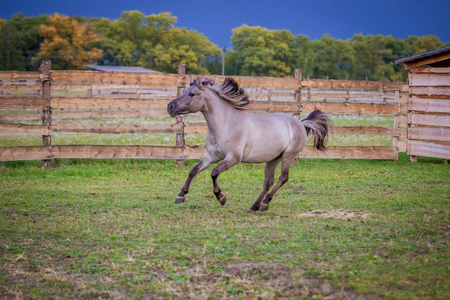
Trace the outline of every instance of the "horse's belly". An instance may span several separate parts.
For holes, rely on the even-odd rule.
[[[242,162],[247,163],[262,163],[267,162],[273,160],[281,155],[288,145],[288,141],[283,139],[279,136],[274,136],[269,138],[267,137],[253,141],[253,143],[245,148],[244,151]]]
[[[306,140],[306,134],[300,122],[290,116],[283,114],[270,114],[266,115],[258,115],[254,117],[248,132],[247,143],[243,155],[243,162],[256,163],[268,162],[277,158],[289,147],[293,151],[303,148],[304,144],[301,140]],[[305,137],[301,138],[302,133]]]

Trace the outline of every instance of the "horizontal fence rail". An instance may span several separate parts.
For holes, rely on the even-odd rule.
[[[189,121],[182,117],[168,119],[166,105],[189,86],[189,79],[181,66],[178,74],[101,72],[95,71],[53,71],[45,73],[6,71],[0,72],[0,135],[34,135],[43,137],[43,145],[0,147],[0,161],[25,160],[39,160],[48,161],[55,158],[146,158],[184,160],[200,158],[206,150],[204,146],[185,144],[189,136],[203,136],[208,132],[204,121]],[[440,84],[448,84],[448,80],[441,78],[437,85],[427,86],[422,85],[433,75],[427,73],[410,79],[411,87],[403,83],[359,81],[302,79],[300,69],[294,78],[255,77],[237,76],[233,77],[246,91],[252,100],[248,107],[250,112],[258,114],[281,112],[303,118],[315,109],[319,109],[334,116],[391,116],[393,123],[392,127],[372,126],[330,126],[330,135],[343,135],[388,136],[392,138],[391,146],[382,145],[376,146],[351,145],[345,146],[330,146],[322,153],[307,145],[300,157],[325,158],[398,159],[399,152],[408,152],[410,156],[425,155],[447,158],[448,154],[449,128],[450,121],[447,89]],[[174,139],[174,145],[56,145],[52,143],[52,135],[69,134],[172,134]],[[190,75],[195,78],[201,76],[221,83],[226,77],[214,75]],[[141,120],[155,117],[162,121],[157,124],[139,122]],[[126,123],[113,121],[126,118]],[[104,120],[100,122],[93,122],[98,119]]]

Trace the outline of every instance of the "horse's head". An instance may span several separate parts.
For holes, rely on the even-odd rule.
[[[195,113],[202,110],[205,104],[203,96],[203,93],[205,86],[214,84],[211,80],[203,79],[198,79],[191,81],[190,87],[185,90],[181,95],[169,103],[167,107],[167,110],[170,116],[173,117],[183,114]]]

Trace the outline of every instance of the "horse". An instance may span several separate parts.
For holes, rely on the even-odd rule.
[[[319,150],[325,150],[324,142],[328,134],[328,127],[330,120],[328,115],[319,110],[315,110],[306,118],[301,121],[293,116],[281,113],[273,113],[261,115],[253,114],[247,111],[246,107],[250,102],[248,95],[232,77],[226,77],[222,84],[203,78],[191,80],[190,86],[178,97],[168,104],[167,111],[171,117],[201,112],[206,120],[208,130],[206,140],[206,152],[202,157],[200,161],[189,173],[187,180],[176,198],[175,203],[179,204],[185,202],[185,195],[189,192],[189,188],[194,177],[211,165],[221,161],[212,171],[213,191],[217,199],[222,206],[226,204],[226,197],[222,192],[218,184],[218,178],[221,173],[240,163],[265,163],[265,176],[263,189],[256,201],[246,212],[263,211],[269,210],[269,204],[277,191],[288,181],[289,168],[305,146],[308,135],[312,135],[314,139],[314,147]],[[274,183],[274,178],[276,167],[281,161],[281,174],[275,187],[269,192]]]

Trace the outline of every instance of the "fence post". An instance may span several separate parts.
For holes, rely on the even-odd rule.
[[[300,119],[301,114],[302,110],[302,106],[301,102],[302,98],[302,69],[295,69],[295,77],[298,81],[298,89],[295,91],[294,96],[294,101],[297,102],[298,106],[298,112],[293,115]]]
[[[42,83],[42,98],[46,101],[43,108],[42,125],[48,127],[50,135],[43,135],[42,138],[43,146],[49,148],[51,147],[51,125],[52,121],[51,118],[52,114],[51,107],[51,60],[44,60],[42,63],[42,71],[41,75]],[[42,167],[47,168],[51,167],[52,159],[46,159],[42,161]],[[48,152],[51,153],[51,151]]]
[[[181,126],[181,131],[177,133],[176,134],[176,146],[179,147],[184,147],[185,145],[185,139],[184,126],[185,128],[184,118],[181,116],[176,116],[176,124],[182,125]],[[177,89],[177,97],[181,95],[184,91],[185,87],[185,79],[186,81],[185,73],[186,71],[185,64],[180,64],[179,66],[178,64],[177,72],[179,76],[183,76],[182,85],[178,86]],[[176,160],[177,165],[184,165],[184,160],[182,159],[180,160]]]

